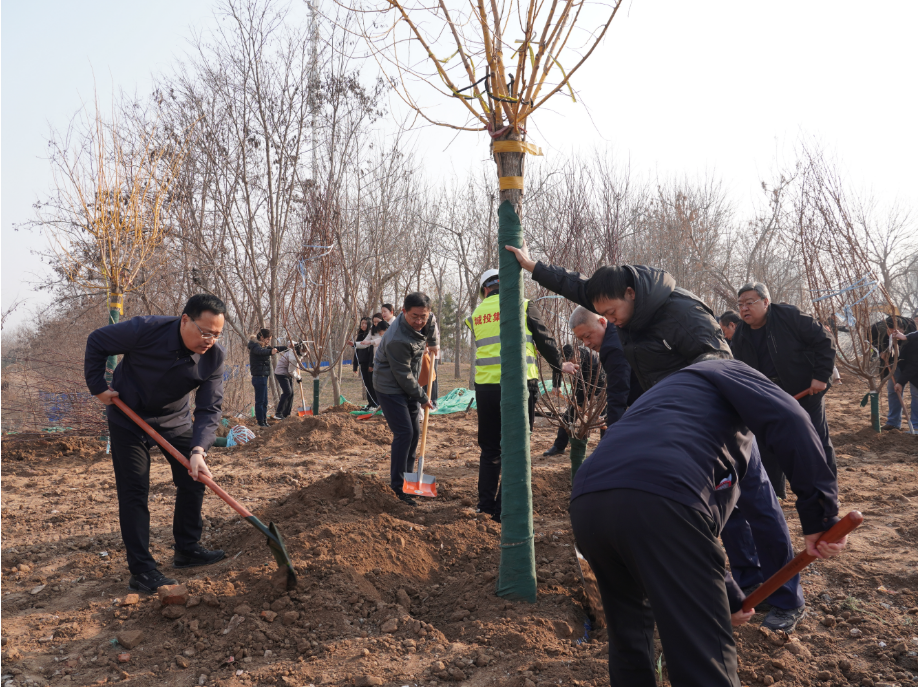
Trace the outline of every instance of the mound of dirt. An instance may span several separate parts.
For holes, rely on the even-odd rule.
[[[4,458],[9,460],[24,461],[50,460],[59,458],[63,456],[72,457],[87,458],[105,449],[105,442],[95,438],[68,436],[59,437],[51,435],[47,437],[22,439],[11,437],[4,437],[2,443],[2,453]]]
[[[370,445],[384,446],[391,444],[391,435],[385,423],[358,421],[355,417],[344,412],[338,412],[300,418],[291,417],[268,428],[255,428],[256,438],[236,450],[243,453],[257,452],[292,452],[296,451],[317,452],[332,452]]]

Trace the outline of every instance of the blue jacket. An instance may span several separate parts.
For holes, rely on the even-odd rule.
[[[84,361],[84,376],[89,390],[94,396],[109,389],[104,377],[107,356],[124,355],[115,369],[111,386],[125,403],[168,440],[193,428],[192,446],[201,446],[207,451],[214,442],[221,415],[225,351],[218,343],[203,354],[194,354],[184,346],[180,333],[180,317],[140,316],[95,330],[88,336]],[[114,405],[108,405],[107,412],[109,421],[142,437],[147,435]],[[188,396],[196,389],[193,420]]]
[[[744,475],[757,438],[775,454],[797,497],[796,505],[804,534],[823,532],[838,521],[837,482],[827,463],[822,445],[808,415],[794,399],[758,372],[737,360],[708,360],[677,371],[647,390],[610,429],[576,474],[571,499],[592,492],[621,488],[646,491],[694,508],[713,520],[719,533],[736,503],[738,483]]]
[[[618,333],[617,327],[611,323],[607,323],[604,338],[600,348],[599,355],[605,376],[607,387],[607,398],[606,419],[609,426],[620,419],[627,408],[640,396],[643,391],[626,358]]]

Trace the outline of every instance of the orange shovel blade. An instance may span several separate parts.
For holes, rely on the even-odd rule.
[[[407,473],[404,475],[403,490],[404,493],[414,496],[421,496],[433,498],[437,496],[436,489],[436,482],[433,476],[424,474],[419,482],[417,473]]]

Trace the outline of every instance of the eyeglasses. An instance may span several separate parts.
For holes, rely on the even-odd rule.
[[[221,338],[222,334],[215,334],[208,332],[206,332],[199,327],[194,320],[190,320],[195,326],[201,334],[202,339],[209,341],[216,341]]]
[[[762,298],[759,298],[759,299],[748,301],[737,302],[737,306],[740,311],[745,308],[749,308],[753,305],[765,299]]]

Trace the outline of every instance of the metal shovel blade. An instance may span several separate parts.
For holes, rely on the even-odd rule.
[[[266,537],[269,548],[280,570],[286,571],[286,586],[288,590],[297,586],[297,575],[285,546],[283,539],[278,529],[273,522],[266,527],[258,518],[253,515],[246,519],[250,524],[263,533]]]
[[[604,610],[597,580],[592,569],[587,561],[575,545],[575,552],[589,608],[593,617],[593,624],[594,628],[599,629],[605,627],[606,621]]]
[[[425,474],[420,475],[417,473],[404,473],[404,478],[403,489],[404,493],[415,496],[436,497],[436,480],[434,476]]]

